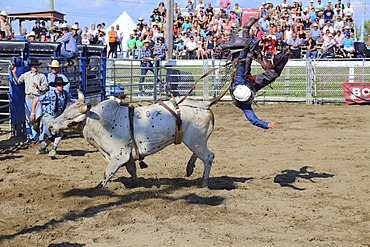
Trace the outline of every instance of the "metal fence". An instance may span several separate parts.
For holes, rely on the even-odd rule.
[[[162,61],[158,67],[154,64],[153,70],[147,72],[144,83],[143,83],[145,90],[139,91],[139,83],[141,75],[141,70],[146,68],[140,67],[140,61],[129,59],[107,59],[107,91],[108,95],[112,95],[118,92],[123,92],[129,96],[130,102],[147,101],[154,101],[168,98],[168,91],[177,96],[179,96],[187,94],[194,82],[209,70],[214,69],[208,76],[200,80],[191,96],[193,98],[207,100],[219,94],[229,79],[229,71],[222,67],[226,62],[219,60],[180,60]],[[370,72],[370,60],[362,59],[330,60],[293,60],[289,61],[281,75],[271,86],[259,91],[255,101],[276,102],[304,102],[309,105],[312,104],[332,102],[344,102],[342,87],[342,82],[363,82],[367,80]],[[252,63],[252,74],[258,74],[263,72],[261,66],[256,63]],[[222,100],[231,100],[231,97],[227,94]]]

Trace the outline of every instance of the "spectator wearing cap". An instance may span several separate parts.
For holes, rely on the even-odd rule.
[[[142,28],[143,30],[144,24],[143,26],[144,19],[140,17],[139,19],[138,17],[138,21],[137,26],[139,26],[141,32]]]
[[[69,31],[67,25],[62,25],[61,31],[62,29],[63,36],[57,39],[56,42],[60,42],[62,43],[61,52],[61,56],[67,59],[67,61],[66,65],[72,65],[75,63],[71,60],[77,56],[77,54],[78,50],[76,40],[73,36],[71,32],[67,32]]]
[[[10,40],[14,38],[13,35],[13,30],[11,25],[8,21],[8,14],[4,10],[0,12],[0,18],[1,16],[0,23],[0,31],[3,32],[4,37],[2,37]]]
[[[145,80],[145,75],[147,74],[148,70],[152,71],[154,73],[152,60],[153,61],[154,60],[153,55],[153,53],[149,46],[150,40],[146,39],[148,40],[144,40],[144,45],[141,50],[141,58],[140,56],[141,62],[141,66],[140,64],[141,70],[141,74],[139,82],[139,91],[144,92],[145,92],[145,89],[143,84]]]
[[[71,26],[71,33],[73,37],[76,41],[76,45],[81,45],[82,43],[82,38],[80,34],[78,34],[79,28],[79,27],[75,24]]]
[[[311,23],[310,18],[310,14],[308,13],[308,9],[306,8],[305,7],[302,11],[301,16],[301,20],[303,24],[304,28],[308,28],[309,27]]]
[[[135,39],[134,34],[130,34],[129,38],[126,42],[127,47],[126,54],[126,59],[127,57],[128,59],[131,54],[133,58],[135,57],[135,53],[134,48],[135,50],[136,37]]]
[[[166,45],[164,43],[164,39],[165,38],[161,37],[157,39],[157,43],[153,46],[155,57],[158,61],[165,60],[166,58],[166,52],[168,49]],[[159,66],[159,63],[158,64]]]
[[[41,21],[41,31],[40,36],[42,34],[47,35],[48,31],[46,27],[46,25],[45,21]]]
[[[336,44],[335,40],[334,39],[332,34],[330,32],[325,39],[322,46],[322,50],[323,52],[325,51],[332,46]]]
[[[321,31],[318,27],[317,23],[314,23],[308,34],[309,34],[309,38],[310,37],[316,42],[321,42]]]
[[[189,18],[187,17],[186,16],[185,21],[182,25],[182,29],[185,30],[187,30],[189,27],[191,29],[192,28],[192,24],[193,23],[189,22]]]
[[[12,73],[13,77],[13,81],[16,85],[25,84],[25,119],[27,138],[28,141],[38,141],[38,135],[33,128],[32,125],[31,115],[36,118],[41,115],[41,108],[39,107],[32,111],[32,103],[33,99],[38,97],[44,94],[48,91],[48,83],[45,75],[39,72],[39,66],[42,64],[37,59],[31,58],[27,65],[32,69],[29,71],[24,73],[18,77],[16,72],[17,68],[15,66],[11,66],[10,69]]]
[[[46,154],[47,152],[46,148],[54,141],[53,147],[48,154],[51,157],[55,157],[57,148],[61,140],[63,135],[60,133],[55,133],[50,130],[49,127],[52,121],[63,113],[66,108],[68,103],[74,102],[75,100],[70,93],[64,90],[64,86],[69,83],[65,81],[60,77],[56,77],[53,81],[48,84],[52,87],[55,87],[56,89],[48,92],[43,95],[34,98],[32,104],[32,113],[34,113],[38,105],[41,105],[44,114],[41,120],[42,130],[42,138],[44,141],[40,149],[36,153],[37,155],[42,154]],[[30,116],[30,120],[33,121],[36,119],[34,114]]]
[[[324,20],[325,18],[325,23],[329,21],[331,22],[334,21],[334,16],[335,18],[334,11],[332,9],[331,5],[327,5],[325,10],[323,12],[324,18],[325,16]]]
[[[176,45],[175,48],[175,54],[176,60],[181,59],[182,59],[184,50],[184,43],[182,39],[180,39]]]
[[[353,38],[350,37],[350,34],[346,34],[343,40],[342,39],[343,47],[343,48],[347,54],[353,54],[355,51],[354,46],[354,42],[355,42]]]
[[[79,26],[79,22],[76,21],[74,24],[77,31],[77,34],[81,36],[82,32],[81,28]]]
[[[40,21],[38,20],[36,20],[35,23],[35,25],[32,29],[32,30],[35,34],[36,35],[36,39],[39,39],[40,35],[42,31],[42,29],[40,25]]]

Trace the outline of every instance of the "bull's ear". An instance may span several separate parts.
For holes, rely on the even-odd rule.
[[[84,95],[80,89],[77,90],[78,94],[78,101],[83,102],[84,102],[85,98]]]
[[[84,115],[81,115],[75,118],[75,120],[74,118],[72,122],[68,124],[68,128],[69,127],[77,128],[82,121],[86,118],[86,115],[82,114]]]
[[[80,113],[84,114],[88,112],[91,108],[91,104],[89,102],[88,104],[81,106],[79,110],[80,112]]]

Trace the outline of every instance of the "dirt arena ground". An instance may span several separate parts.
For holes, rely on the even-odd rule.
[[[255,113],[262,119],[282,122],[278,129],[265,130],[252,126],[244,117],[241,111],[231,105],[220,104],[213,107],[216,121],[215,129],[209,141],[209,147],[215,154],[209,189],[197,187],[204,166],[198,160],[193,175],[189,178],[185,178],[185,169],[190,153],[184,145],[172,146],[146,159],[149,168],[137,171],[140,177],[138,187],[132,188],[127,172],[123,167],[105,189],[96,191],[92,188],[100,182],[106,163],[102,156],[82,138],[68,138],[61,143],[57,160],[34,155],[40,145],[22,146],[8,146],[9,141],[1,141],[0,164],[0,246],[236,246],[370,246],[370,169],[369,132],[370,110],[368,106],[324,105],[315,107],[298,104],[259,104]]]

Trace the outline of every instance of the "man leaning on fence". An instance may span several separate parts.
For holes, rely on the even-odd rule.
[[[140,68],[141,66],[141,73],[139,85],[139,91],[144,92],[145,90],[143,85],[142,85],[145,79],[145,75],[147,74],[148,70],[152,71],[154,73],[152,60],[153,61],[154,60],[153,55],[153,53],[149,46],[150,40],[145,40],[144,42],[144,46],[142,47],[141,54],[141,63]]]
[[[31,58],[28,64],[29,67],[31,67],[31,71],[24,73],[19,77],[16,74],[16,66],[11,66],[10,68],[12,72],[13,76],[13,82],[17,85],[24,83],[25,85],[25,117],[27,137],[28,142],[34,141],[38,141],[38,135],[34,129],[30,120],[31,115],[36,118],[41,115],[41,108],[39,107],[32,113],[32,103],[33,99],[40,96],[44,94],[48,91],[48,83],[45,75],[38,72],[39,66],[41,64],[37,59]]]

